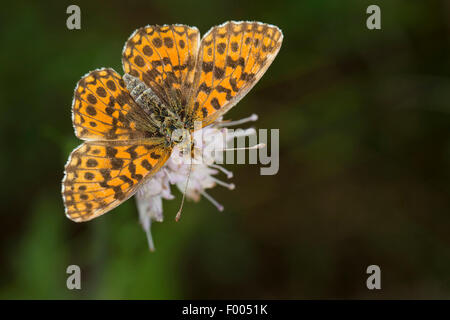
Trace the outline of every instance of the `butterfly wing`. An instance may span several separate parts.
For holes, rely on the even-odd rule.
[[[195,121],[202,121],[203,127],[209,125],[235,105],[258,81],[273,61],[280,48],[283,37],[281,30],[277,26],[255,22],[235,22],[231,21],[215,27],[206,33],[202,39],[199,51],[194,82],[194,91],[190,105],[190,113]]]
[[[62,188],[62,192],[66,213],[69,218],[78,222],[90,220],[112,209],[133,195],[139,186],[161,168],[170,155],[170,150],[165,148],[161,137],[149,126],[150,131],[139,130],[138,125],[129,115],[133,108],[140,108],[133,100],[126,88],[122,77],[111,69],[98,69],[87,74],[78,83],[75,90],[72,109],[73,113],[73,123],[77,137],[87,141],[72,152],[66,165]]]
[[[158,96],[168,107],[177,106],[184,106],[186,103],[186,98],[190,96],[195,70],[195,66],[200,40],[200,35],[197,28],[184,25],[165,25],[163,26],[149,26],[136,30],[127,41],[123,50],[122,62],[124,71],[129,74],[138,78],[154,91]]]
[[[97,140],[107,141],[110,140],[130,140],[143,138],[153,136],[148,132],[139,131],[136,127],[136,123],[127,117],[128,112],[133,108],[138,108],[125,87],[123,79],[112,69],[98,69],[87,74],[79,81],[75,89],[72,110],[73,124],[76,136],[81,139],[90,141]]]
[[[114,208],[134,194],[139,186],[149,179],[152,175],[160,169],[170,155],[171,150],[165,148],[157,138],[155,141],[138,142],[134,143],[126,142],[111,142],[95,141],[85,142],[73,151],[70,156],[65,168],[65,176],[63,180],[62,193],[67,217],[77,222],[87,221],[99,216]]]

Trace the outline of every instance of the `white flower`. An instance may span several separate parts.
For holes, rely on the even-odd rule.
[[[223,163],[223,152],[216,152],[225,150],[227,146],[227,142],[235,138],[237,134],[230,134],[225,126],[235,125],[258,120],[255,114],[250,117],[238,121],[230,122],[219,121],[210,126],[194,132],[193,134],[194,146],[194,158],[192,159],[189,151],[182,155],[182,151],[179,145],[175,146],[170,157],[162,168],[147,182],[137,191],[136,196],[137,205],[141,224],[147,235],[150,250],[154,251],[154,246],[151,234],[151,226],[152,220],[163,222],[163,210],[162,199],[170,200],[175,198],[171,191],[171,185],[176,185],[181,192],[185,192],[186,198],[197,202],[203,196],[216,206],[221,212],[224,208],[204,190],[220,185],[232,190],[235,188],[234,184],[221,181],[214,176],[221,172],[226,174],[227,178],[232,178],[233,173],[214,163],[217,162]],[[247,135],[256,134],[254,129],[248,129],[242,134]],[[189,171],[191,166],[192,161],[192,169],[188,180]]]
[[[171,194],[168,176],[166,170],[163,168],[154,175],[149,181],[139,188],[136,194],[137,205],[141,223],[147,235],[150,250],[154,251],[154,246],[150,231],[152,219],[161,223],[163,219],[162,198],[169,200],[175,197]]]

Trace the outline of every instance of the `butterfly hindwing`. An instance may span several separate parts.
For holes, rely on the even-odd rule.
[[[67,216],[77,222],[90,220],[112,209],[133,195],[139,186],[161,168],[170,155],[170,150],[164,148],[159,138],[152,143],[148,141],[137,143],[125,142],[121,143],[105,142],[85,142],[73,151],[66,165],[62,191]]]
[[[184,25],[166,25],[162,26],[149,26],[136,30],[130,37],[126,43],[123,52],[122,59],[124,71],[140,79],[149,87],[169,106],[187,103],[182,100],[189,96],[193,81],[195,65],[200,39],[199,32],[197,28]]]
[[[75,89],[72,109],[73,115],[73,123],[77,137],[84,140],[127,140],[143,138],[149,135],[136,129],[136,123],[128,118],[127,114],[132,108],[136,108],[137,106],[126,89],[123,79],[112,69],[98,69],[87,74],[79,81]]]
[[[203,37],[200,46],[194,82],[195,89],[191,102],[191,110],[194,120],[201,120],[204,126],[209,125],[231,108],[251,89],[262,76],[274,59],[280,48],[283,37],[281,30],[276,26],[255,22],[227,22],[222,25],[214,27]]]

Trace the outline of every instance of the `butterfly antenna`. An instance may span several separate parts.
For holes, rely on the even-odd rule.
[[[178,222],[180,218],[184,203],[188,185],[189,182],[192,169],[193,162],[192,157],[193,159],[192,147],[191,149],[191,153],[189,170],[187,179],[184,192],[183,193],[182,201],[179,209],[177,213],[175,218],[176,222]],[[192,146],[193,148],[193,144],[192,142]]]

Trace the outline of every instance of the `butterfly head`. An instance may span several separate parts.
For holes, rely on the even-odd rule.
[[[173,146],[182,143],[188,142],[190,138],[190,134],[189,130],[188,130],[183,127],[179,127],[177,128],[176,128],[172,131],[170,131],[170,144]]]

